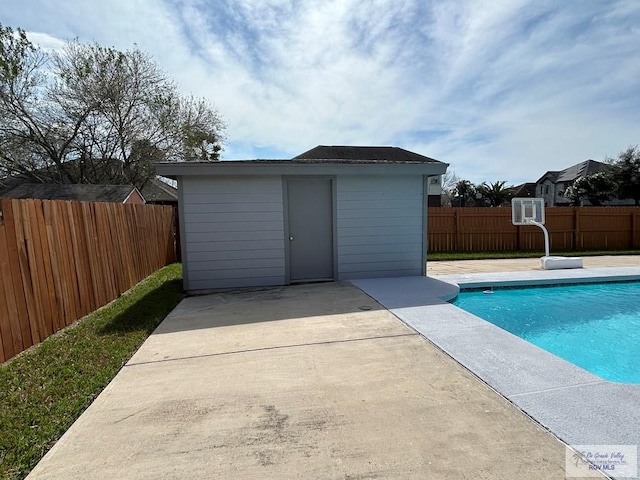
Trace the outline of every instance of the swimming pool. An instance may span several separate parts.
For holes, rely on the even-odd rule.
[[[610,381],[640,384],[640,282],[611,283],[496,289],[490,295],[479,290],[461,291],[453,304],[578,366]]]

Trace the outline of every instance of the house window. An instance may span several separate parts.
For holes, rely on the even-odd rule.
[[[549,185],[545,185],[544,188],[544,194],[549,194],[550,192],[550,187]]]

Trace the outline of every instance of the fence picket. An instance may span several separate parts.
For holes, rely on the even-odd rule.
[[[1,341],[0,346],[2,350],[0,357],[4,359],[9,358],[14,354],[23,350],[24,342],[22,336],[22,332],[18,318],[18,311],[17,300],[13,294],[14,288],[14,280],[8,258],[0,256],[0,331],[10,331],[10,337],[3,336],[4,341],[12,340],[10,348],[3,348]],[[8,251],[6,224],[0,224],[0,251]]]
[[[30,258],[29,254],[31,239],[31,233],[29,225],[25,218],[28,213],[28,199],[24,202],[15,204],[14,214],[16,231],[16,238],[20,271],[25,297],[29,322],[33,344],[41,342],[45,337],[41,335],[40,316],[40,311],[37,304],[35,287],[34,285],[37,281],[37,277],[31,274],[32,270],[29,262]]]
[[[516,227],[511,224],[511,208],[440,207],[428,207],[428,252],[455,252],[530,250],[539,250],[544,249],[543,238],[538,228],[528,226]],[[545,210],[546,223],[550,236],[551,248],[557,250],[569,250],[578,248],[599,249],[638,249],[637,240],[640,236],[640,222],[634,220],[640,211],[639,207],[550,207]]]
[[[28,200],[15,200],[1,199],[0,206],[3,215],[0,226],[0,363],[5,361],[117,297],[154,271],[175,260],[175,253],[167,247],[173,244],[173,208],[163,206]]]
[[[11,274],[7,275],[8,263],[0,258],[0,350],[0,362],[14,355],[22,349],[22,340],[18,336],[17,340],[11,324],[11,315],[9,303],[10,301],[9,295],[12,290],[11,279]],[[6,248],[6,244],[5,229],[3,225],[0,225],[0,249]]]
[[[23,350],[33,345],[33,336],[28,318],[27,302],[24,288],[23,287],[17,241],[18,235],[16,227],[13,201],[1,201],[3,214],[5,232],[6,236],[6,249],[0,255],[8,261],[13,290],[13,295],[17,312],[17,321],[19,322],[23,348]]]

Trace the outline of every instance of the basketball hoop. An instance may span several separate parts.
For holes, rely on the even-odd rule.
[[[583,264],[582,258],[578,257],[566,257],[550,256],[550,244],[548,231],[544,225],[545,221],[545,210],[543,198],[512,198],[512,225],[535,225],[543,230],[545,242],[545,256],[541,258],[542,269],[581,268]]]
[[[512,223],[515,225],[535,225],[543,230],[545,241],[545,256],[549,258],[549,237],[547,229],[544,225],[545,221],[544,208],[544,198],[512,198]]]

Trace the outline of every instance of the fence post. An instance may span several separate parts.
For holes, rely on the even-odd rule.
[[[631,234],[630,238],[631,240],[631,244],[630,248],[635,250],[637,243],[637,233],[636,233],[638,225],[637,220],[637,214],[635,210],[631,210]]]
[[[577,207],[572,207],[574,210],[574,232],[573,241],[574,245],[573,246],[574,249],[578,249],[579,238],[579,208]]]
[[[455,245],[455,251],[459,251],[460,245],[459,234],[460,236],[459,230],[460,232],[460,224],[459,211],[460,210],[456,209],[455,214],[455,235],[454,239]]]

